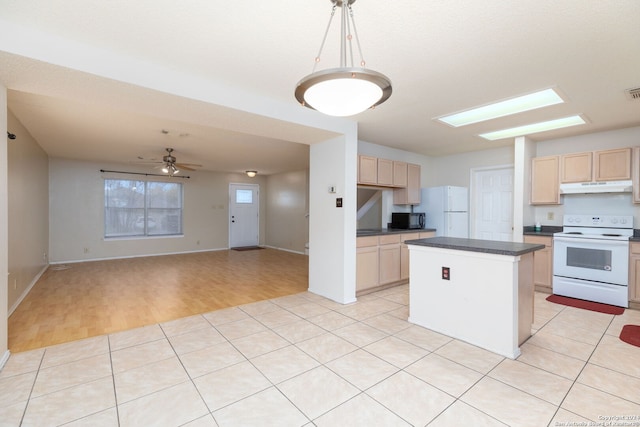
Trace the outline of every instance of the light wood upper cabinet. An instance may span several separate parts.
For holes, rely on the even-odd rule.
[[[393,161],[387,159],[377,158],[377,184],[384,186],[392,186],[394,183],[394,178]]]
[[[586,152],[584,153],[576,153],[566,154],[561,156],[561,183],[565,183],[588,182],[592,180],[593,170],[592,172],[593,158],[593,152]]]
[[[393,161],[393,182],[394,186],[399,187],[406,187],[408,179],[408,171],[407,162]]]
[[[407,184],[406,188],[399,188],[394,190],[393,204],[406,204],[416,205],[421,203],[421,191],[420,187],[421,179],[421,168],[419,165],[411,164],[407,164]]]
[[[532,159],[531,174],[531,185],[530,204],[559,204],[560,200],[559,189],[559,156],[550,156],[546,157],[538,157]]]
[[[363,184],[377,184],[377,174],[378,176],[377,167],[378,159],[375,157],[360,155],[358,158],[358,183]]]
[[[594,154],[594,180],[597,181],[624,180],[631,180],[631,156],[632,152],[631,148],[623,148],[621,149],[617,149],[601,151],[596,151]]]
[[[413,172],[409,170],[409,166],[406,162],[396,161],[364,155],[358,155],[358,184],[365,185],[370,185],[383,187],[406,188],[412,177]]]
[[[632,152],[631,148],[616,149],[590,152],[565,154],[561,156],[561,183],[568,183],[602,181],[631,180],[631,174]]]
[[[633,203],[640,203],[640,147],[634,147],[632,150],[632,172],[633,194]]]

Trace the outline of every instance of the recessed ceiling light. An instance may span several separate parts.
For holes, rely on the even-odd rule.
[[[458,127],[489,120],[514,114],[565,102],[554,89],[547,89],[530,94],[509,99],[458,113],[437,118],[436,119],[454,127]]]
[[[579,115],[576,115],[568,117],[531,124],[497,131],[481,134],[479,136],[488,140],[497,140],[501,139],[527,135],[567,127],[584,124],[587,122]]]

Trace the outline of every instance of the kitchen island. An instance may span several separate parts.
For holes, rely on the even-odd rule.
[[[545,245],[444,237],[435,237],[406,241],[410,254],[410,322],[513,359],[520,355],[519,346],[530,336],[533,319],[534,290],[533,283],[533,252],[544,248]]]

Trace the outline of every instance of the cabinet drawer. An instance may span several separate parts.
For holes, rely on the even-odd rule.
[[[403,243],[407,240],[412,240],[421,238],[419,232],[415,232],[413,233],[403,233],[401,236],[401,242]]]
[[[390,235],[383,235],[379,236],[379,244],[381,245],[392,244],[396,244],[401,242],[401,235],[399,234],[394,234]]]
[[[630,252],[633,254],[640,254],[640,242],[638,243],[632,243],[634,242],[630,243]]]
[[[365,237],[358,237],[356,240],[356,246],[357,248],[364,247],[377,246],[378,244],[378,236],[367,236]]]
[[[536,244],[543,244],[548,247],[552,246],[552,237],[541,236],[537,236],[525,235],[524,237],[524,241],[525,243]]]
[[[420,233],[420,237],[421,239],[426,238],[436,237],[435,236],[436,233],[433,231],[429,231],[431,232],[422,232]]]

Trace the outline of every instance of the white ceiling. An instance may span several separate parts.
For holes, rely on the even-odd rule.
[[[311,71],[332,8],[329,0],[283,0],[275,3],[263,0],[134,0],[69,0],[52,2],[39,0],[0,0],[0,82],[9,89],[9,108],[50,156],[106,162],[161,158],[165,147],[173,147],[179,162],[202,163],[207,170],[236,171],[255,169],[267,174],[308,167],[308,145],[330,138],[345,119],[330,119],[296,104],[293,93],[296,82]],[[627,99],[625,89],[640,87],[640,0],[482,0],[405,0],[401,1],[361,0],[352,5],[367,66],[390,77],[394,91],[387,103],[353,117],[361,140],[432,156],[512,145],[512,140],[489,142],[477,137],[479,133],[581,113],[589,121],[586,125],[529,136],[536,141],[640,125],[640,102]],[[434,121],[435,117],[550,87],[558,88],[568,103],[455,129]],[[336,26],[323,52],[320,68],[337,67]]]

